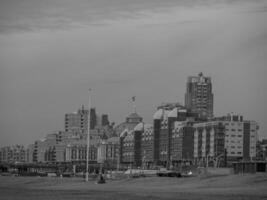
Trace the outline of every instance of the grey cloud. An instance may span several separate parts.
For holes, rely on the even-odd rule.
[[[106,24],[104,20],[112,20],[132,18],[138,18],[142,17],[144,11],[151,11],[155,12],[178,6],[182,7],[203,6],[208,6],[220,4],[226,4],[244,2],[240,0],[221,0],[217,1],[209,0],[200,0],[198,1],[190,0],[143,0],[67,0],[0,0],[0,33],[12,33],[28,31],[33,31],[45,29],[55,30],[56,29],[65,29],[90,25],[101,25]]]

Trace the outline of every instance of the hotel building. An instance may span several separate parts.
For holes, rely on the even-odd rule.
[[[198,76],[192,76],[188,77],[186,90],[185,99],[185,104],[186,108],[191,110],[192,112],[197,113],[198,113],[200,118],[207,119],[211,119],[213,116],[213,97],[212,88],[211,77],[206,77],[201,73],[200,72]]]

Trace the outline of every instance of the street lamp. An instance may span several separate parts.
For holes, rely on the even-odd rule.
[[[87,149],[86,164],[86,180],[84,181],[88,182],[89,170],[89,154],[90,138],[90,120],[91,104],[91,87],[89,90],[89,95],[88,110],[89,108],[88,113],[88,123],[87,138]]]
[[[146,150],[144,150],[143,155],[143,159],[142,161],[143,169],[147,168],[146,167]]]

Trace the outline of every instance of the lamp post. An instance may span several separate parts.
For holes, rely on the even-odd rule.
[[[118,152],[117,157],[117,173],[118,173],[120,166],[120,154]]]
[[[89,108],[88,113],[88,123],[87,138],[87,147],[86,162],[86,180],[84,181],[88,182],[89,170],[89,154],[90,138],[90,119],[91,115],[90,117],[91,107],[91,87],[89,90],[89,95],[88,110]]]
[[[144,150],[143,155],[143,159],[142,161],[143,169],[147,168],[146,167],[146,150]]]

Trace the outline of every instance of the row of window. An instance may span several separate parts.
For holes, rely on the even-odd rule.
[[[229,153],[233,155],[237,154],[241,155],[243,153],[241,152],[231,152]]]
[[[242,135],[228,135],[227,133],[226,137],[231,137],[229,136],[234,137],[240,137],[240,138],[244,136]],[[255,135],[251,135],[250,138],[255,138]]]
[[[180,136],[180,134],[174,134],[173,133],[172,138],[179,138]]]
[[[239,132],[240,132],[244,131],[241,129],[237,129],[238,133]],[[232,129],[230,130],[235,132],[236,130],[236,129]],[[229,131],[229,129],[224,129],[227,131]]]
[[[124,143],[123,146],[127,147],[128,145],[129,147],[135,145],[132,143]]]
[[[237,148],[240,149],[244,147],[241,146],[226,146],[228,149],[229,147],[233,149]]]
[[[234,141],[230,140],[232,141],[226,140],[226,143],[242,143],[242,141]]]
[[[231,137],[229,136],[234,137],[243,137],[243,135],[226,135],[226,137]]]
[[[124,151],[123,156],[133,156],[134,154],[134,152],[125,152]]]
[[[141,141],[148,141],[153,140],[153,137],[145,137],[141,139],[143,140]]]
[[[152,135],[152,132],[146,132],[142,133],[142,136],[145,136]]]
[[[225,126],[229,126],[231,124],[231,126],[236,126],[234,125],[242,126],[244,124],[242,122],[238,122],[238,123],[225,123]]]

